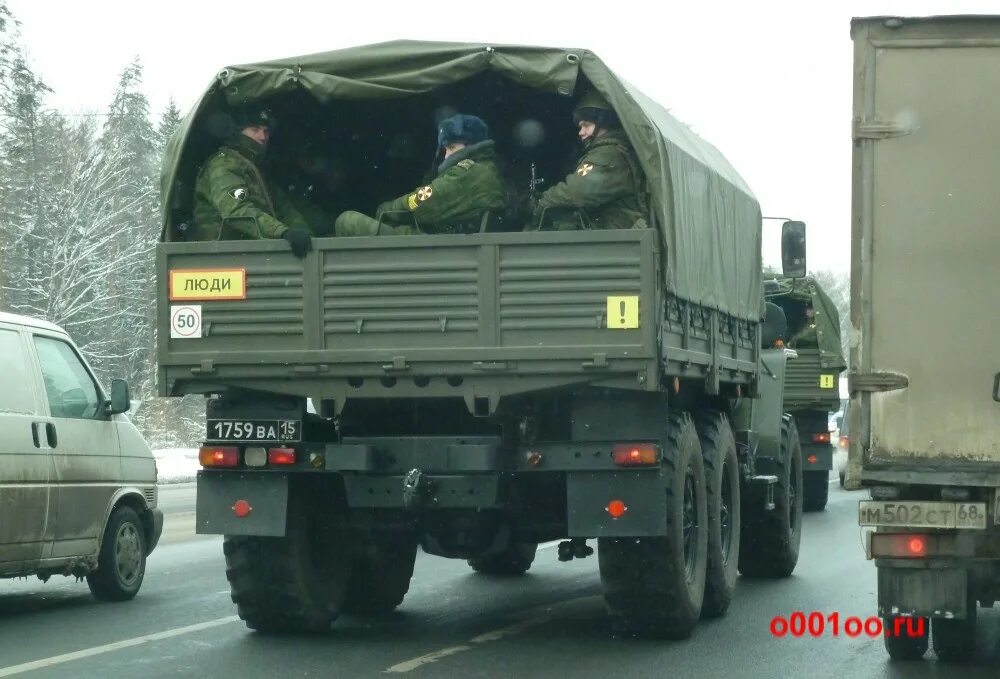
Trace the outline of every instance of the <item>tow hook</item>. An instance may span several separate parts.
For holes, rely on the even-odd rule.
[[[430,492],[431,488],[431,483],[420,469],[414,468],[407,473],[403,480],[403,500],[404,508],[408,511],[415,511],[421,508]]]
[[[594,549],[586,544],[586,539],[582,538],[574,538],[570,540],[560,542],[558,546],[558,560],[563,562],[570,561],[575,558],[580,559],[593,555]]]

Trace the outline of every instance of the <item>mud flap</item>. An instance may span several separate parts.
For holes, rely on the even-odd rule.
[[[284,536],[286,531],[289,476],[281,473],[205,472],[198,473],[196,504],[196,533],[201,534],[218,534],[232,536]]]
[[[590,472],[572,472],[567,474],[567,516],[569,537],[641,537],[666,535],[666,493],[664,481],[658,471],[653,469],[638,471]],[[614,518],[609,511],[611,501],[619,501],[624,504],[624,513],[618,518]]]
[[[828,444],[820,444],[802,443],[802,450],[803,472],[818,471],[829,471],[833,469],[833,456],[834,448]]]
[[[967,615],[967,598],[968,579],[966,570],[959,568],[942,569],[910,568],[899,568],[880,566],[878,570],[878,607],[880,616],[922,616],[934,618],[951,618],[964,619]]]

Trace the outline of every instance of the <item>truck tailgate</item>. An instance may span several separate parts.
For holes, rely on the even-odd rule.
[[[950,20],[905,22],[898,28],[876,19],[855,21],[852,32],[855,42],[852,322],[861,339],[852,356],[853,386],[860,406],[852,423],[853,460],[861,459],[865,469],[903,467],[937,469],[967,465],[1000,465],[1000,404],[993,398],[1000,368],[1000,190],[1000,125],[1000,32],[1000,20],[967,18]]]

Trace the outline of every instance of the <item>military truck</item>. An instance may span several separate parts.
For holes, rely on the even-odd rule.
[[[870,488],[871,499],[860,502],[859,523],[867,528],[866,551],[878,570],[878,609],[890,633],[883,638],[892,658],[920,658],[926,653],[929,636],[939,660],[962,660],[972,655],[976,646],[977,603],[989,607],[1000,597],[1000,318],[997,309],[1000,197],[995,184],[1000,172],[1000,155],[983,146],[995,139],[1000,102],[993,94],[1000,86],[1000,17],[873,18],[854,19],[853,210],[851,322],[858,341],[852,342],[849,378],[850,446],[846,486]]]
[[[828,501],[829,475],[833,467],[835,444],[831,439],[829,416],[840,408],[839,389],[839,376],[847,367],[841,347],[840,317],[835,305],[813,275],[796,279],[774,276],[765,281],[765,298],[781,308],[787,320],[785,344],[796,352],[796,358],[789,362],[785,378],[784,409],[794,416],[803,452],[803,503],[805,511],[819,511],[824,509]]]
[[[164,230],[157,250],[159,391],[163,395],[206,394],[209,398],[197,493],[197,528],[202,534],[222,534],[231,595],[248,627],[266,632],[325,629],[340,613],[381,614],[397,608],[408,590],[418,546],[427,554],[463,560],[484,576],[516,576],[530,569],[539,543],[556,540],[561,561],[597,553],[608,612],[616,634],[677,638],[689,636],[701,616],[722,616],[730,603],[737,575],[784,578],[796,567],[801,534],[802,462],[795,422],[781,407],[788,349],[773,347],[785,324],[779,308],[762,302],[760,205],[722,155],[583,49],[397,42],[223,69],[171,139],[163,165]],[[279,124],[272,139],[273,176],[325,162],[296,162],[299,144],[320,139],[351,168],[344,181],[306,180],[332,193],[325,203],[371,211],[376,203],[412,188],[435,152],[436,120],[456,110],[479,115],[490,124],[514,186],[559,180],[574,157],[573,102],[591,87],[610,101],[634,145],[648,185],[650,229],[521,232],[524,224],[484,215],[480,233],[376,238],[319,238],[303,261],[294,258],[283,240],[186,242],[196,168],[218,145],[233,106],[266,100]],[[790,221],[781,227],[786,274],[805,274],[805,224]]]

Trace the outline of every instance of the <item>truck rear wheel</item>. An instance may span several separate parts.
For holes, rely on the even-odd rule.
[[[290,501],[286,537],[225,536],[223,544],[232,599],[237,606],[239,617],[244,620],[249,628],[262,632],[324,632],[340,613],[351,571],[350,547],[338,532],[322,524],[318,514],[305,511],[303,504]]]
[[[504,576],[515,576],[522,575],[529,570],[536,555],[537,543],[514,543],[502,552],[475,558],[467,560],[469,565],[474,571],[485,575]]]
[[[927,619],[905,620],[892,616],[884,616],[883,621],[883,628],[885,632],[883,636],[885,647],[890,657],[894,660],[917,660],[922,658],[927,651],[929,638]],[[924,633],[910,635],[907,630],[915,631],[919,630]]]
[[[828,471],[808,471],[803,473],[803,487],[804,491],[803,500],[803,510],[811,512],[820,511],[824,510],[827,504],[830,484]]]
[[[707,553],[708,515],[704,467],[697,432],[688,413],[677,412],[670,415],[667,435],[663,447],[663,471],[666,483],[667,535],[660,537],[599,538],[598,542],[600,575],[604,588],[604,595],[613,630],[616,635],[679,639],[690,636],[700,616],[705,589]]]
[[[354,561],[342,609],[346,613],[361,615],[377,615],[389,613],[400,605],[408,591],[414,567],[417,545],[415,536],[392,535],[385,539],[373,541],[361,556]]]
[[[740,475],[734,438],[729,420],[723,413],[716,411],[701,412],[696,423],[702,452],[706,476],[708,520],[706,584],[701,616],[705,618],[719,617],[727,611],[733,596],[738,572],[740,521]]]
[[[776,474],[778,479],[774,492],[774,509],[770,511],[760,509],[749,516],[744,517],[739,559],[739,570],[746,577],[781,578],[789,576],[794,570],[798,560],[803,509],[801,447],[794,421],[786,416],[782,420],[780,454]]]
[[[931,623],[931,633],[934,652],[940,660],[951,662],[962,662],[971,659],[975,652],[976,625],[977,617],[976,603],[973,599],[965,619],[954,619],[934,618]]]

